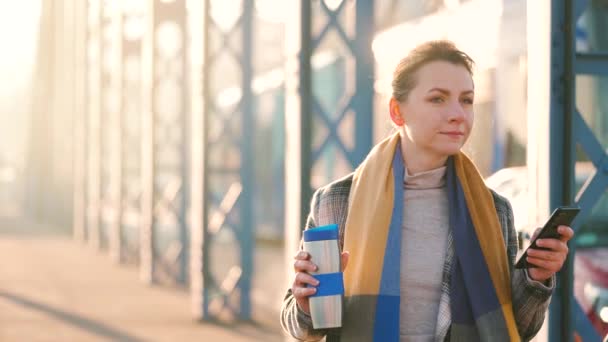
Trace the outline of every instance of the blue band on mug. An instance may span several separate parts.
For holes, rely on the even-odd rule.
[[[304,241],[307,242],[313,241],[332,240],[337,240],[339,235],[338,230],[338,224],[332,224],[330,225],[326,225],[308,229],[304,231]]]
[[[316,274],[312,276],[319,281],[319,285],[316,286],[317,292],[309,297],[316,297],[338,295],[344,294],[343,276],[343,272],[335,272],[337,273]]]

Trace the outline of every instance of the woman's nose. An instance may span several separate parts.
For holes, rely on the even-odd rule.
[[[462,105],[460,103],[456,103],[451,106],[450,105],[449,114],[449,121],[452,122],[460,122],[465,120],[466,116],[466,112]]]

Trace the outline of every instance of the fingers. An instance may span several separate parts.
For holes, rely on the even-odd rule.
[[[297,273],[292,286],[292,293],[295,299],[299,308],[310,315],[309,301],[309,297],[315,294],[317,290],[316,287],[307,287],[306,284],[318,284],[318,281],[308,274],[300,272],[301,273]]]
[[[318,268],[315,264],[310,261],[311,256],[310,255],[310,254],[305,251],[299,251],[294,258],[295,260],[293,266],[294,266],[294,270],[296,273],[301,272],[313,272],[317,270]]]
[[[294,259],[299,260],[309,260],[311,257],[311,255],[307,252],[303,250],[300,250],[294,257]]]
[[[540,259],[546,260],[557,261],[565,259],[565,254],[567,253],[558,252],[550,250],[530,249],[529,249],[527,255],[528,253],[528,256]]]
[[[572,228],[568,226],[562,225],[558,227],[558,232],[560,235],[560,240],[564,242],[566,242],[570,240],[574,235],[574,232]]]
[[[539,249],[529,249],[527,253],[528,255],[526,259],[528,263],[532,264],[538,267],[540,269],[535,270],[536,274],[541,274],[546,275],[547,278],[560,270],[567,256],[569,250],[566,241],[562,241],[561,239],[540,239],[535,242],[540,247],[547,248],[543,250]],[[569,239],[572,236],[566,236],[565,239]]]
[[[317,270],[317,266],[310,261],[311,255],[305,251],[299,251],[294,258],[295,260],[293,266],[296,273],[294,279],[292,286],[292,293],[296,300],[299,307],[306,312],[309,313],[309,301],[308,297],[309,297],[317,292],[316,286],[320,283],[316,279],[309,274],[309,272],[313,272]],[[311,288],[307,286],[311,284]]]
[[[296,273],[292,287],[292,293],[296,300],[298,306],[306,313],[310,313],[309,304],[309,297],[317,292],[316,286],[320,283],[307,272],[314,272],[318,267],[310,261],[310,254],[304,251],[300,251],[295,257],[294,265],[294,269]],[[310,287],[307,285],[313,285]]]
[[[297,273],[292,288],[293,293],[294,291],[294,296],[299,297],[307,297],[315,293],[317,288],[313,287],[319,285],[319,281],[309,274],[302,272]],[[312,287],[308,287],[307,285],[311,285]]]
[[[561,268],[562,266],[562,262],[548,260],[530,257],[527,257],[526,260],[528,263],[536,266],[540,269],[548,272],[551,274],[558,272]]]
[[[548,238],[550,239],[540,239],[536,241],[536,246],[541,247],[551,251],[558,252],[567,253],[569,249],[566,242],[561,240],[562,239],[554,239]]]
[[[557,230],[560,235],[560,240],[564,241],[565,242],[569,241],[573,236],[574,235],[574,231],[569,226],[561,225],[559,225]],[[532,238],[529,240],[534,240],[538,235],[541,232],[542,228],[537,228],[532,235]]]
[[[299,272],[313,272],[317,271],[318,267],[315,264],[308,260],[296,260],[294,263],[294,269],[296,273]]]
[[[545,250],[537,249],[528,249],[528,262],[529,262],[537,266],[553,270],[557,266],[556,272],[561,267],[567,256],[569,249],[566,242],[556,239],[541,239],[536,242],[538,247],[546,248]]]
[[[300,307],[305,307],[305,305],[302,305],[300,301],[305,300],[309,297],[315,294],[317,290],[315,287],[305,287],[299,286],[301,287],[294,287],[292,288],[292,292],[294,296],[300,305]]]
[[[536,280],[546,280],[561,269],[567,256],[569,249],[567,243],[573,236],[574,232],[570,227],[562,225],[558,227],[559,239],[545,238],[547,239],[540,239],[536,241],[537,246],[545,249],[529,249],[527,258],[526,259],[529,263],[539,267],[537,268],[527,269],[531,277]]]
[[[528,252],[528,256],[526,260],[530,263],[548,271],[552,272],[557,272],[561,268],[566,257],[567,253],[529,249]]]

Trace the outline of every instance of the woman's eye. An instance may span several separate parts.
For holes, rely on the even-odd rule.
[[[443,102],[443,98],[439,97],[434,97],[429,100],[433,103],[441,103]]]
[[[471,98],[465,98],[461,101],[463,101],[463,103],[470,105],[472,105],[474,102],[475,101]]]

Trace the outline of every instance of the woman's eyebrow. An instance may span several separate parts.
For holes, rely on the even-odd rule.
[[[442,94],[446,95],[450,95],[451,93],[448,89],[440,88],[435,87],[428,90],[429,93],[435,91],[441,92]],[[460,93],[463,95],[474,94],[474,91],[472,90],[466,90]]]
[[[428,90],[428,93],[435,91],[441,92],[441,93],[445,95],[449,95],[450,93],[450,91],[446,89],[442,88],[438,88],[436,87],[434,88],[430,88],[432,89]]]

